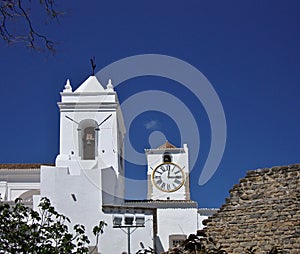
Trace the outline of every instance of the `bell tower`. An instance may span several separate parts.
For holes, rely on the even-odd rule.
[[[65,88],[61,94],[61,100],[58,104],[60,111],[60,152],[56,159],[56,166],[66,166],[70,169],[70,174],[76,175],[80,174],[80,169],[83,168],[87,169],[112,167],[117,175],[123,174],[124,165],[123,164],[123,138],[125,133],[125,129],[117,95],[113,88],[111,80],[110,79],[105,90],[95,76],[90,76],[78,89],[73,92],[69,80],[66,83]]]
[[[188,148],[186,144],[183,145],[183,148],[178,148],[167,141],[162,145],[155,149],[145,149],[147,160],[148,168],[147,172],[148,184],[148,191],[147,198],[154,200],[190,200],[189,172],[188,153]]]
[[[92,229],[96,225],[102,220],[109,223],[112,215],[105,214],[101,208],[106,205],[120,205],[124,203],[125,188],[124,184],[123,143],[123,138],[125,133],[125,129],[121,110],[117,95],[110,80],[105,88],[101,85],[95,76],[90,76],[87,80],[82,83],[74,92],[68,80],[64,89],[61,93],[61,100],[58,104],[60,115],[60,138],[59,153],[56,158],[55,166],[46,165],[41,167],[40,184],[40,196],[36,196],[34,203],[36,208],[40,197],[48,197],[57,210],[68,216],[74,225],[79,223],[84,225],[92,245],[96,246],[96,240],[93,236]]]

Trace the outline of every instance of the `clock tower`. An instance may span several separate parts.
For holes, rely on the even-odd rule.
[[[183,148],[178,148],[167,141],[162,145],[155,149],[145,149],[147,160],[148,168],[147,172],[148,184],[148,191],[147,198],[154,200],[190,200],[189,175],[188,148],[186,144],[183,145]]]

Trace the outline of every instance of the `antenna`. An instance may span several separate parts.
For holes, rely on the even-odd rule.
[[[89,60],[91,61],[92,69],[92,74],[94,77],[95,72],[94,74],[96,66],[95,60],[95,56],[94,56]]]

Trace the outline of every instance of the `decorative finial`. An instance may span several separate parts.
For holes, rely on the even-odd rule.
[[[111,78],[110,80],[109,78],[107,86],[107,90],[113,91],[114,89],[112,82]]]
[[[66,88],[62,91],[65,92],[72,92],[72,88],[70,84],[70,80],[68,79],[67,78],[66,84],[64,88]]]
[[[95,56],[94,56],[89,60],[91,61],[92,69],[92,74],[94,77],[95,72],[94,74],[96,66],[95,60]]]

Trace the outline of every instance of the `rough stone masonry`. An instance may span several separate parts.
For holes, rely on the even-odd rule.
[[[285,166],[262,169],[259,169],[247,172],[246,177],[240,180],[240,183],[235,185],[229,192],[230,196],[217,213],[203,222],[207,235],[212,236],[229,253],[247,253],[246,249],[253,246],[257,248],[256,253],[267,253],[272,247],[277,246],[281,248],[284,253],[296,254],[300,253],[300,164]]]

